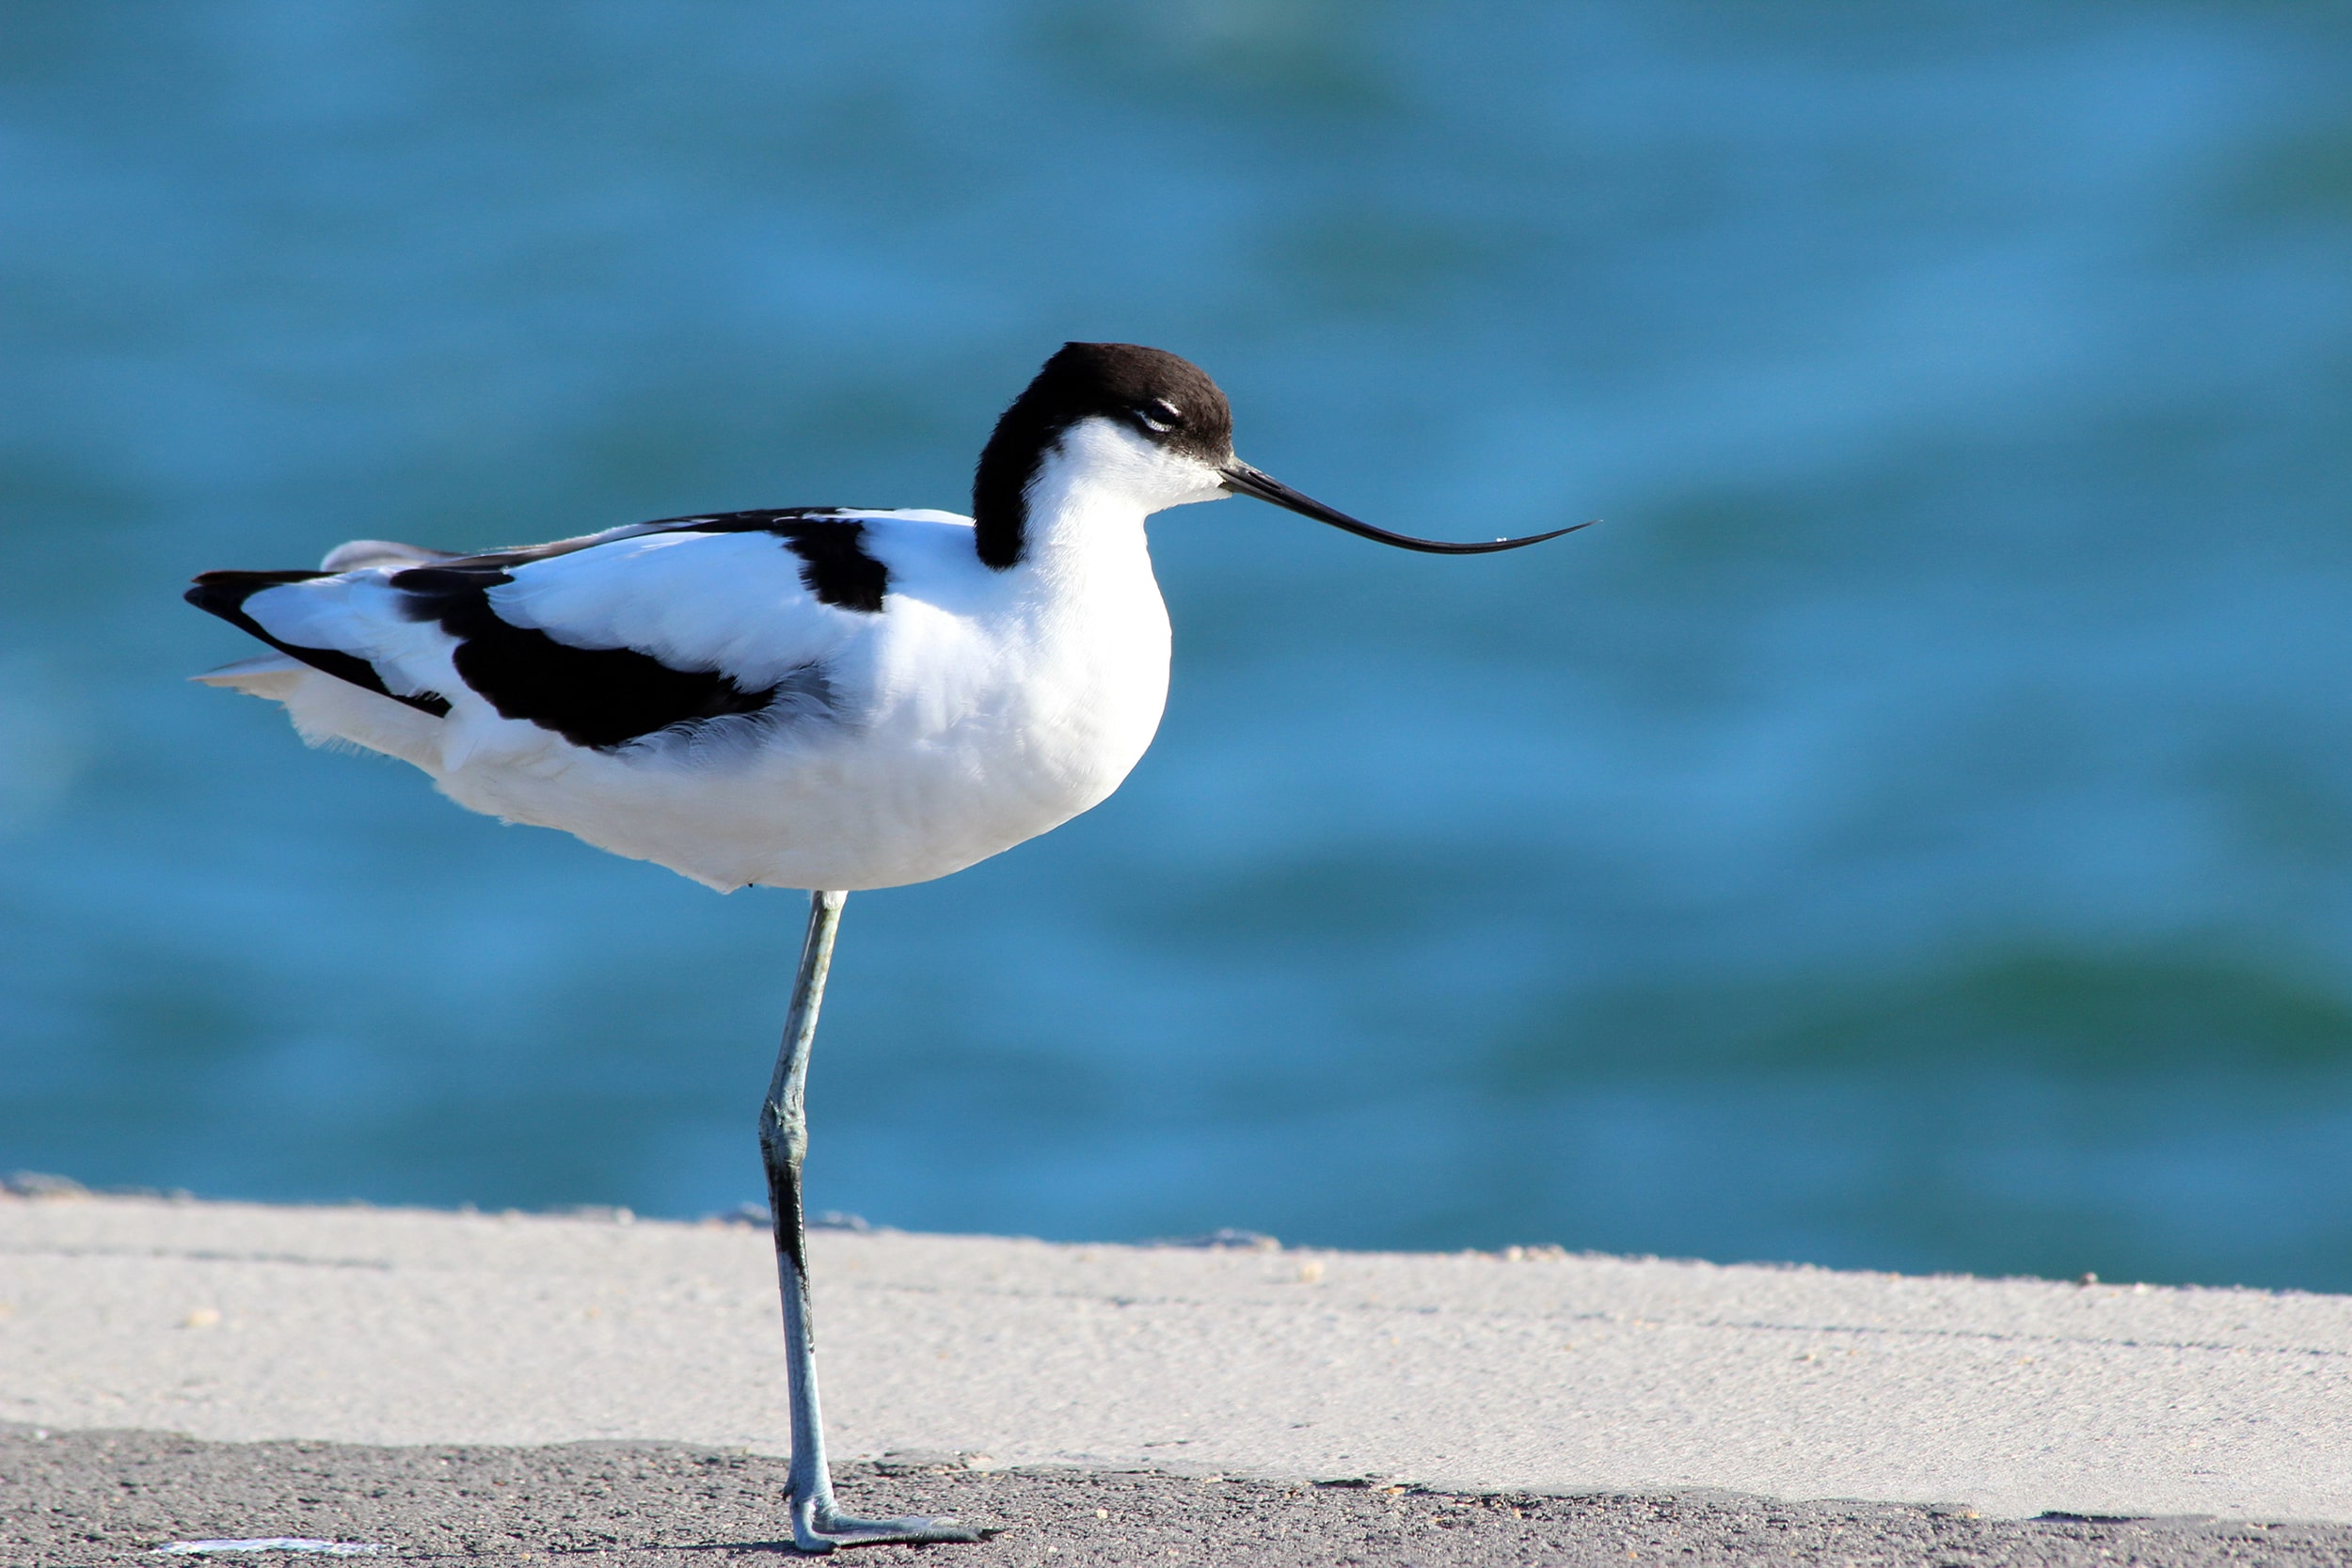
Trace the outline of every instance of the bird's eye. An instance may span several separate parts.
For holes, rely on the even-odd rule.
[[[1167,400],[1154,400],[1135,410],[1137,420],[1154,434],[1166,434],[1182,421],[1182,411]]]

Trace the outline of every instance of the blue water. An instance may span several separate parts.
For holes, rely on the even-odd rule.
[[[1456,562],[1387,552],[1246,501],[1171,514],[1154,531],[1178,641],[1173,699],[1156,748],[1112,802],[1051,836],[940,884],[852,898],[813,1084],[813,1202],[898,1226],[1128,1239],[1242,1226],[1306,1243],[1427,1248],[1527,1243],[1731,1259],[2352,1289],[2352,14],[2265,5],[938,5],[15,4],[0,34],[0,1164],[226,1196],[708,1212],[758,1195],[753,1129],[802,914],[790,894],[711,895],[664,872],[460,813],[396,763],[303,751],[273,708],[180,681],[246,649],[176,595],[195,569],[301,565],[353,535],[485,546],[701,509],[822,502],[955,506],[993,414],[1064,338],[1140,340],[1194,356],[1232,394],[1246,457],[1375,522],[1454,536],[1609,520],[1538,552]]]

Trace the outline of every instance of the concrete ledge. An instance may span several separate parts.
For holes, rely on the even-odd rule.
[[[1993,1515],[2068,1513],[2352,1521],[2352,1297],[1855,1274],[1544,1254],[1434,1256],[1063,1245],[990,1238],[823,1232],[811,1239],[828,1419],[842,1456],[958,1452],[980,1464],[1402,1481],[1468,1492],[1722,1489],[1768,1497],[1965,1505]],[[515,1445],[628,1438],[782,1454],[787,1446],[771,1266],[765,1233],[751,1227],[68,1197],[10,1197],[0,1212],[0,1420],[65,1429],[149,1429],[211,1439]]]

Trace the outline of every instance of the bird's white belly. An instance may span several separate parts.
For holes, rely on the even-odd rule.
[[[1156,590],[1145,604],[1128,595],[1122,615],[1092,615],[1085,626],[1053,626],[1032,639],[978,636],[945,619],[933,636],[879,638],[869,658],[847,661],[834,674],[845,690],[842,716],[740,725],[702,744],[656,743],[607,752],[570,748],[542,731],[502,720],[454,766],[433,770],[443,791],[463,805],[509,819],[562,829],[610,851],[654,862],[722,890],[754,884],[860,891],[941,878],[1054,828],[1106,799],[1141,757],[1158,725],[1168,683],[1169,632]]]

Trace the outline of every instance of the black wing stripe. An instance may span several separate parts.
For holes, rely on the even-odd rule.
[[[214,571],[199,575],[183,595],[186,601],[232,624],[275,649],[336,678],[441,718],[450,712],[450,703],[437,694],[402,695],[389,690],[372,662],[342,650],[304,647],[285,641],[269,633],[243,609],[246,599],[266,588],[316,579],[328,574],[313,571]]]
[[[886,566],[866,551],[865,524],[854,521],[802,521],[773,524],[769,527],[801,561],[800,576],[805,588],[822,603],[864,613],[882,613],[890,580]]]
[[[459,675],[504,718],[529,721],[583,748],[611,750],[661,730],[726,715],[757,712],[775,699],[779,687],[747,690],[723,673],[674,670],[651,656],[628,648],[581,648],[557,641],[543,631],[516,626],[499,617],[487,595],[490,589],[512,580],[503,571],[470,565],[422,567],[395,575],[389,582],[407,594],[403,610],[413,620],[434,622],[459,642],[452,657]]]

